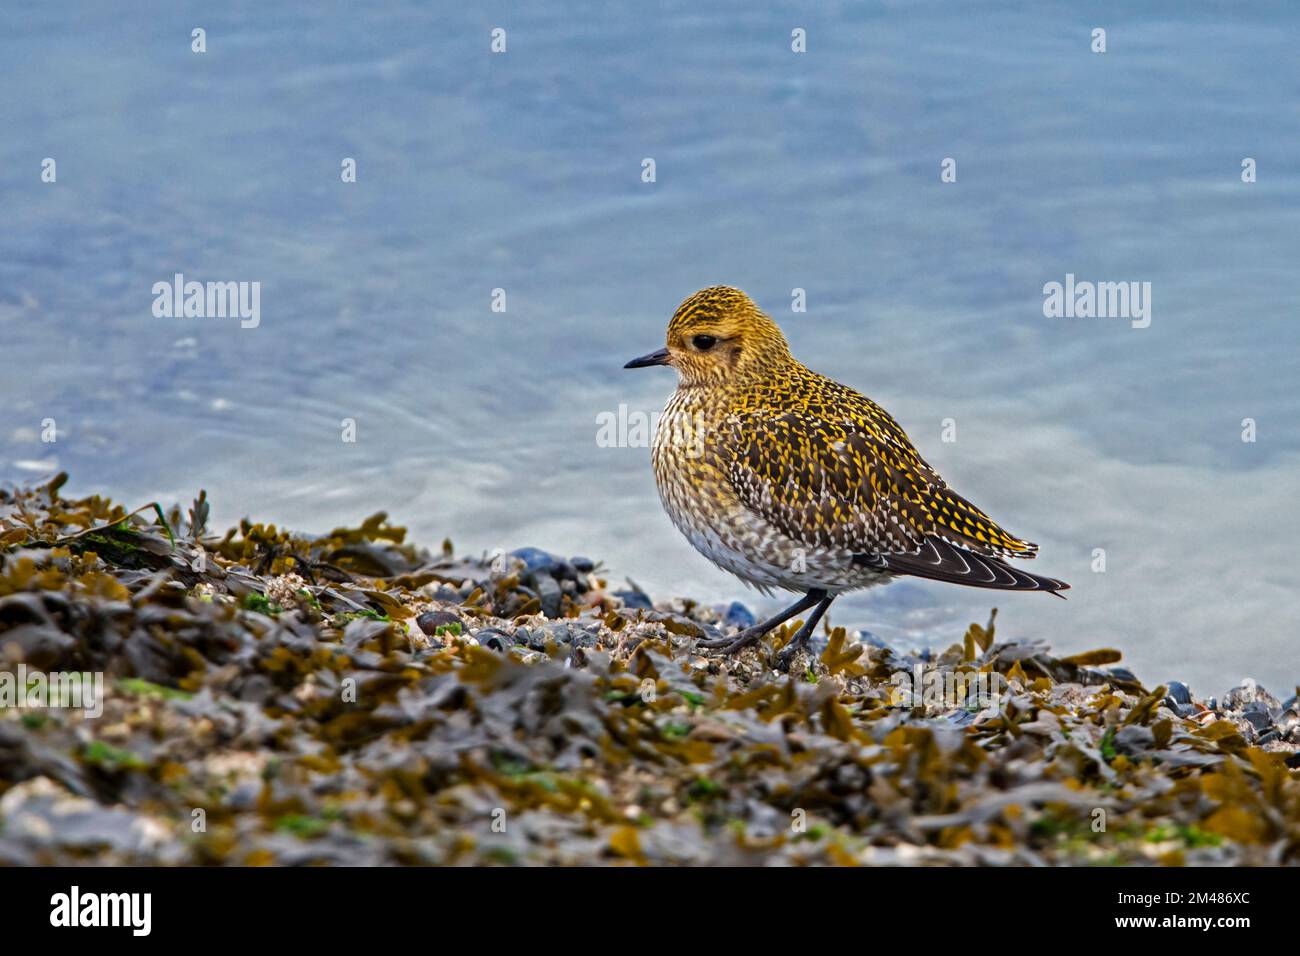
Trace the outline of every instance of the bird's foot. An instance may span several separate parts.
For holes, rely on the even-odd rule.
[[[728,636],[698,641],[698,647],[714,650],[718,650],[727,655],[733,654],[746,647],[756,643],[772,628],[765,628],[760,625],[744,629],[734,636]]]
[[[783,673],[788,673],[791,664],[798,653],[808,647],[813,632],[812,621],[804,624],[786,644],[776,656],[773,662],[774,668]]]
[[[825,590],[816,589],[809,592],[801,599],[772,618],[747,628],[731,638],[723,637],[699,641],[697,646],[708,649],[719,649],[725,654],[732,654],[758,641],[765,635],[794,616],[816,605],[816,609],[805,628],[809,634],[834,597],[827,597]]]

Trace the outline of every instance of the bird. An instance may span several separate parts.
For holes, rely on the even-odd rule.
[[[817,373],[795,359],[778,325],[739,289],[719,285],[698,291],[681,303],[668,324],[665,347],[627,362],[624,368],[672,367],[679,380],[659,419],[650,454],[661,503],[676,528],[711,562],[767,595],[778,589],[803,595],[786,609],[736,634],[703,641],[702,646],[733,654],[805,611],[812,611],[775,660],[782,670],[808,642],[833,601],[841,594],[907,576],[987,589],[1046,592],[1058,596],[1070,586],[1063,581],[1032,574],[1007,562],[1037,557],[1038,546],[1003,529],[982,510],[953,490],[921,456],[898,422],[878,404],[852,388]]]

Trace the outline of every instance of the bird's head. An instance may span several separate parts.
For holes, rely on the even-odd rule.
[[[700,290],[681,304],[667,326],[667,347],[628,362],[625,369],[667,364],[675,368],[686,385],[723,384],[763,373],[790,359],[787,343],[775,322],[760,310],[744,292],[730,287],[719,286]]]

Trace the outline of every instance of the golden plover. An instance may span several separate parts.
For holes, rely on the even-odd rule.
[[[677,309],[668,326],[666,347],[627,363],[626,369],[668,364],[680,377],[656,431],[651,459],[661,500],[676,527],[711,561],[768,594],[775,587],[805,594],[786,610],[734,636],[705,643],[732,653],[809,608],[813,610],[780,657],[782,667],[808,639],[837,595],[906,575],[984,588],[1055,593],[1070,587],[1064,582],[1027,573],[1003,559],[1036,557],[1037,546],[1005,532],[978,508],[952,490],[921,457],[901,427],[883,408],[854,390],[814,372],[793,358],[780,328],[740,290],[716,286],[693,294]]]

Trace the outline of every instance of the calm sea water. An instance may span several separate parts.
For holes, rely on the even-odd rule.
[[[623,361],[659,346],[669,314],[694,289],[721,282],[745,288],[783,325],[798,357],[884,403],[953,486],[1043,549],[1035,569],[1073,582],[1069,602],[905,582],[840,601],[831,620],[897,641],[945,645],[997,602],[1004,633],[1043,638],[1065,651],[1117,645],[1143,679],[1188,678],[1199,693],[1219,693],[1245,675],[1287,694],[1296,679],[1299,426],[1294,392],[1300,356],[1300,68],[1295,5],[1133,4],[844,4],[816,12],[751,5],[464,4],[306,5],[105,2],[8,10],[0,48],[0,481],[23,481],[68,468],[73,492],[183,502],[206,486],[219,523],[247,515],[318,531],[384,508],[430,545],[449,535],[465,550],[530,545],[599,558],[658,597],[680,594],[773,607],[696,556],[660,511],[645,447],[599,448],[597,415],[656,412],[674,384],[669,370],[622,371]],[[154,317],[152,285],[179,272],[194,280],[261,282],[261,322]],[[1152,283],[1151,323],[1043,317],[1043,285],[1066,278]],[[1090,51],[1092,28],[1107,29],[1107,53]],[[357,159],[357,183],[341,182],[342,158]],[[489,52],[494,27],[506,29],[507,53]],[[939,182],[943,158],[957,160],[957,182]],[[1241,182],[1242,158],[1257,160],[1258,182]],[[206,29],[207,53],[190,52],[193,28]],[[57,182],[40,182],[43,158],[57,160]],[[807,30],[807,53],[790,51],[795,27]],[[56,419],[58,442],[39,440],[45,418]],[[791,312],[794,288],[806,289],[807,312]],[[641,182],[643,159],[655,159],[657,182]],[[341,441],[342,420],[355,420],[357,442]],[[1256,421],[1257,441],[1242,442],[1244,418]],[[491,311],[496,288],[506,290],[506,312]]]

